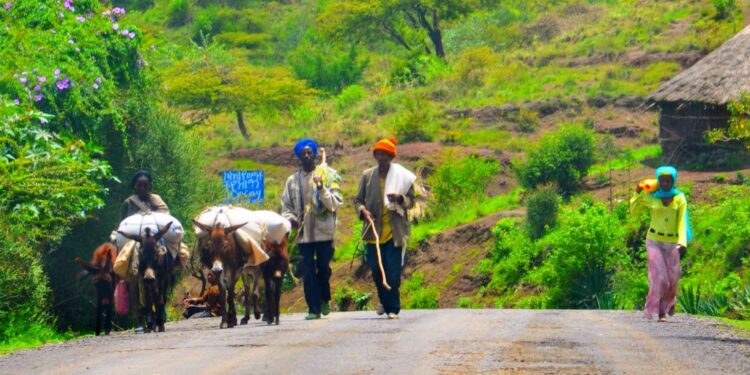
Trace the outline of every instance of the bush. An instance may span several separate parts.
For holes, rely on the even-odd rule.
[[[350,85],[339,94],[335,101],[338,110],[344,110],[358,103],[365,98],[367,94],[365,90],[362,86],[354,84],[356,85]]]
[[[555,226],[557,219],[557,214],[559,203],[559,198],[556,192],[550,188],[543,188],[533,192],[526,200],[526,220],[530,237],[536,239],[543,237],[546,232]]]
[[[558,228],[540,241],[540,245],[548,247],[550,254],[533,279],[540,281],[547,290],[550,307],[561,308],[595,308],[598,300],[606,299],[606,294],[610,293],[612,280],[615,270],[628,263],[629,259],[626,252],[622,248],[622,224],[601,204],[584,203],[578,208],[563,209]]]
[[[733,19],[733,13],[737,11],[736,0],[712,0],[713,5],[716,11],[716,19],[718,20]]]
[[[434,115],[424,100],[418,99],[406,99],[404,104],[405,108],[393,115],[391,119],[393,131],[400,143],[421,142],[427,142],[433,140],[432,124],[434,123]]]
[[[447,154],[448,161],[436,168],[435,172],[428,178],[428,182],[431,187],[436,201],[440,203],[441,207],[447,207],[451,203],[465,200],[477,197],[482,194],[494,175],[499,171],[498,163],[493,160],[484,159],[473,155],[457,160],[451,160],[454,154]]]
[[[182,26],[190,22],[192,15],[192,10],[190,0],[170,0],[168,6],[167,13],[168,25],[172,27],[177,27]]]
[[[454,79],[458,84],[470,87],[481,87],[484,83],[488,70],[496,68],[499,65],[500,59],[499,55],[486,46],[468,49],[462,52],[457,58],[454,64],[454,72],[453,70]]]
[[[310,37],[298,45],[296,49],[287,56],[287,61],[298,78],[308,81],[309,86],[324,90],[331,94],[337,94],[346,87],[359,81],[367,64],[367,60],[361,59],[354,46],[347,49],[343,49],[333,44],[316,40]]]
[[[418,271],[415,271],[409,280],[404,281],[400,289],[401,293],[403,307],[407,309],[438,309],[439,290],[434,285],[424,286],[424,274]]]
[[[523,132],[527,133],[531,133],[535,132],[538,128],[540,123],[539,114],[535,111],[521,108],[518,113],[513,116],[512,119],[515,122],[517,130]]]
[[[569,195],[576,191],[581,179],[586,176],[589,168],[594,162],[594,155],[595,145],[593,132],[578,125],[567,125],[554,132],[545,134],[541,139],[538,146],[529,151],[527,161],[514,163],[514,168],[522,187],[533,188],[541,184],[555,183],[562,194]]]
[[[358,311],[367,310],[367,306],[371,298],[371,293],[367,292],[362,292],[355,289],[347,284],[343,285],[345,286],[335,288],[333,299],[335,301],[338,311],[350,311],[354,310]]]

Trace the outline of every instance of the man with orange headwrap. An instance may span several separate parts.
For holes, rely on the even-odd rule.
[[[388,319],[397,319],[400,311],[400,300],[399,289],[404,258],[409,235],[409,225],[408,210],[414,205],[414,183],[416,176],[401,165],[391,162],[397,156],[396,140],[391,138],[378,141],[372,149],[377,166],[364,171],[359,186],[358,192],[354,200],[356,209],[361,219],[365,220],[364,238],[367,242],[366,251],[367,262],[371,267],[380,302],[377,311],[378,315],[387,314]],[[376,249],[376,237],[374,231],[379,235],[378,244],[381,250],[381,255],[386,282],[392,287],[389,291],[383,284],[383,276],[378,265]],[[374,227],[367,225],[370,221],[374,222]]]

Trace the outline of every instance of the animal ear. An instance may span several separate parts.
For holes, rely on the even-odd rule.
[[[117,231],[118,233],[126,238],[140,242],[142,240],[140,236],[133,235],[127,234],[121,231]]]
[[[198,227],[199,228],[204,231],[208,232],[208,233],[212,232],[212,228],[209,226],[201,223],[196,220],[192,220],[194,226]]]
[[[225,231],[225,235],[227,235],[227,236],[238,229],[247,224],[247,222],[240,224],[231,226],[226,228]]]
[[[157,232],[155,236],[157,240],[161,239],[163,235],[167,233],[173,222],[171,221],[168,223],[162,228]]]

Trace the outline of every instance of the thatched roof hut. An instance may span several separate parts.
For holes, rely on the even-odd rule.
[[[705,132],[709,129],[726,127],[729,114],[726,106],[728,102],[739,98],[742,93],[750,91],[750,25],[708,55],[689,68],[662,85],[648,97],[648,101],[656,104],[661,108],[659,138],[666,158],[674,160],[684,160],[695,154],[711,150],[718,146],[705,144]]]

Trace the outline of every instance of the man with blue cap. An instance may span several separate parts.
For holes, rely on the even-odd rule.
[[[331,270],[330,265],[334,251],[334,238],[337,220],[336,213],[343,201],[338,185],[340,178],[338,174],[324,163],[316,167],[316,160],[318,156],[318,144],[311,139],[303,138],[294,147],[295,156],[299,159],[301,168],[287,179],[282,198],[282,209],[281,214],[291,222],[293,227],[298,229],[296,240],[303,258],[302,274],[305,298],[309,312],[305,319],[318,319],[323,315],[327,315],[330,311],[329,303],[331,298],[330,285]]]

